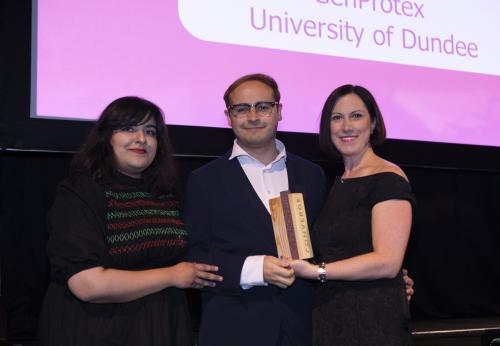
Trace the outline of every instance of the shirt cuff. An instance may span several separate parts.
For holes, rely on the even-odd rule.
[[[257,256],[248,256],[245,260],[242,270],[240,278],[240,285],[242,289],[247,289],[251,288],[255,286],[267,286],[267,282],[264,282],[263,273],[264,255],[259,255]]]

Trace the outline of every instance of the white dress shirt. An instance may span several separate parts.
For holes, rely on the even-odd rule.
[[[267,165],[265,165],[251,156],[242,148],[238,144],[236,139],[233,145],[232,153],[228,160],[237,158],[242,168],[258,196],[268,211],[270,210],[269,204],[269,200],[279,196],[281,191],[288,191],[288,176],[286,166],[286,152],[284,144],[280,141],[276,139],[276,147],[278,154],[274,160]],[[252,256],[247,257],[244,263],[240,277],[240,284],[243,289],[247,289],[256,286],[268,285],[264,282],[263,275],[263,267],[264,255]]]

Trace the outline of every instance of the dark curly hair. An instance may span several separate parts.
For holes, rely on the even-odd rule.
[[[175,186],[177,178],[177,167],[173,155],[173,151],[170,141],[162,110],[152,102],[135,96],[127,96],[116,99],[106,107],[84,141],[79,151],[72,160],[70,171],[71,175],[88,175],[98,182],[105,184],[112,182],[117,173],[116,162],[110,140],[115,130],[130,126],[134,126],[144,123],[153,117],[157,130],[157,151],[154,159],[150,166],[143,172],[143,177],[152,183],[152,193],[166,193],[172,190]]]

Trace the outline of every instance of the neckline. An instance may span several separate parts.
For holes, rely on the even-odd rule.
[[[385,175],[387,174],[391,175],[395,175],[400,178],[406,181],[403,177],[396,173],[391,171],[385,171],[383,172],[379,172],[368,175],[356,177],[347,178],[343,178],[340,176],[336,176],[336,181],[337,181],[342,184],[347,182],[361,180],[365,178],[369,178],[381,175]]]
[[[129,176],[118,171],[116,175],[116,179],[115,181],[119,183],[124,184],[131,186],[140,186],[145,184],[145,180],[144,177],[136,178]]]

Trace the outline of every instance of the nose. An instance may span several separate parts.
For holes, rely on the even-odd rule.
[[[347,117],[348,118],[344,118],[342,122],[341,127],[344,132],[351,132],[353,128],[352,129],[352,125],[351,120]]]
[[[144,132],[145,131],[140,130],[138,132],[137,130],[136,142],[141,143],[145,143],[146,141],[146,136]]]
[[[248,114],[247,117],[248,120],[252,121],[260,118],[260,117],[257,113],[255,106],[253,105],[250,109]]]

